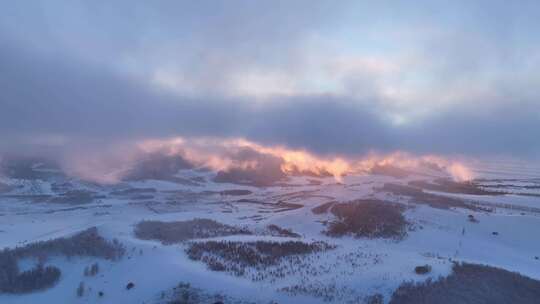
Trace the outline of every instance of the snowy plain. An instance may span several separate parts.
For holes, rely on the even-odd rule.
[[[127,249],[127,256],[116,262],[84,257],[67,259],[61,256],[48,259],[47,264],[58,266],[63,271],[60,281],[52,288],[27,294],[0,294],[0,303],[18,304],[41,303],[160,303],[163,293],[173,288],[180,282],[186,282],[210,294],[219,293],[241,303],[355,303],[378,292],[388,301],[394,290],[404,281],[423,281],[430,277],[434,279],[450,274],[453,261],[463,261],[494,266],[517,272],[535,279],[540,279],[540,239],[536,231],[540,231],[540,212],[502,208],[501,204],[525,207],[540,207],[540,197],[521,195],[526,190],[514,191],[516,186],[538,185],[538,180],[523,178],[504,189],[513,193],[502,195],[473,195],[431,192],[436,194],[468,200],[480,201],[486,206],[493,204],[493,213],[459,208],[437,209],[411,200],[406,197],[378,191],[385,183],[406,184],[410,181],[427,178],[425,174],[399,178],[381,175],[362,174],[345,176],[339,183],[332,177],[292,176],[285,185],[261,187],[214,182],[208,179],[208,173],[186,170],[178,175],[188,178],[200,176],[208,180],[196,186],[160,180],[148,180],[128,182],[113,186],[96,186],[74,180],[70,181],[76,189],[90,189],[103,195],[91,203],[66,205],[37,202],[23,195],[56,195],[52,185],[55,181],[3,179],[2,183],[14,186],[13,191],[0,197],[0,248],[9,248],[71,235],[93,226],[107,239],[117,238]],[[137,239],[134,234],[134,226],[142,220],[181,221],[196,218],[212,219],[225,224],[245,227],[253,231],[262,231],[271,223],[301,234],[302,242],[324,241],[337,247],[309,260],[308,268],[293,271],[290,276],[271,280],[256,281],[222,272],[211,271],[204,263],[190,260],[184,251],[186,243],[165,245],[157,241]],[[334,219],[331,213],[315,214],[311,208],[330,201],[342,202],[370,198],[401,203],[407,206],[405,217],[411,225],[405,238],[400,240],[357,238],[350,236],[336,238],[324,235],[325,223]],[[295,285],[331,290],[332,299],[308,293],[290,294],[282,290]],[[152,200],[110,195],[120,189],[154,189]],[[278,237],[257,234],[214,238],[218,240],[248,241],[261,240],[288,240]],[[94,262],[100,262],[100,273],[95,277],[84,277],[83,268]],[[508,173],[495,178],[490,170],[490,180],[485,180],[479,185],[508,184]],[[431,274],[419,275],[414,272],[415,265],[432,265]],[[250,194],[239,196],[223,194],[224,190],[249,190]],[[82,281],[88,290],[83,297],[78,297],[75,290]],[[283,203],[300,205],[294,208],[282,208]],[[136,286],[129,290],[124,287],[131,281]],[[103,298],[98,296],[97,291],[104,292]],[[470,222],[471,215],[477,222]]]

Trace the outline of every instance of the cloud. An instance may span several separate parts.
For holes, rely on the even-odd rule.
[[[199,137],[193,138],[173,137],[175,138],[152,139],[133,142],[119,142],[97,147],[79,147],[64,151],[64,155],[57,159],[59,167],[68,175],[95,182],[107,184],[128,180],[152,179],[172,181],[184,184],[192,184],[196,182],[177,176],[179,170],[186,169],[209,170],[215,173],[215,182],[227,182],[265,186],[287,181],[288,177],[302,175],[307,176],[332,177],[338,182],[351,173],[365,173],[406,176],[410,170],[415,171],[428,169],[438,176],[450,176],[457,180],[469,180],[474,176],[468,167],[457,158],[428,155],[416,155],[404,152],[384,153],[370,153],[365,155],[343,156],[324,156],[302,149],[294,149],[281,145],[263,145],[241,138],[225,138]]]
[[[0,18],[0,84],[2,88],[0,104],[0,151],[37,151],[51,155],[73,150],[77,147],[100,148],[116,143],[131,143],[152,138],[197,137],[244,138],[266,145],[281,145],[325,155],[351,155],[402,150],[418,153],[485,155],[506,155],[527,158],[540,154],[540,144],[536,130],[540,129],[539,79],[534,75],[540,66],[537,38],[529,34],[540,18],[534,18],[534,3],[524,2],[525,8],[500,3],[428,5],[422,9],[403,4],[323,1],[257,1],[137,2],[35,1],[31,4],[20,2],[4,5]]]

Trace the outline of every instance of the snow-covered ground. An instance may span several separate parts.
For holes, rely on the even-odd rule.
[[[293,177],[284,185],[260,188],[250,186],[211,182],[205,172],[206,182],[196,187],[168,181],[146,180],[111,186],[98,186],[72,181],[74,188],[95,191],[98,198],[87,204],[57,204],[35,200],[32,195],[59,195],[53,190],[52,181],[1,180],[15,188],[0,198],[0,248],[9,248],[70,235],[96,225],[100,234],[109,239],[116,238],[127,247],[127,256],[116,262],[84,257],[76,258],[54,257],[46,262],[61,268],[62,274],[59,283],[50,289],[22,295],[0,294],[0,303],[159,303],[162,293],[184,281],[211,294],[219,293],[236,300],[265,303],[272,301],[280,303],[323,303],[327,301],[339,303],[352,302],[380,292],[387,302],[393,291],[405,280],[419,281],[446,275],[451,271],[452,261],[466,261],[496,266],[540,280],[540,244],[536,231],[540,231],[540,214],[533,209],[527,211],[504,208],[502,204],[540,208],[540,196],[515,194],[478,196],[461,194],[436,193],[468,200],[480,201],[486,205],[493,204],[494,212],[483,212],[466,209],[436,209],[423,204],[416,204],[405,197],[378,191],[385,183],[407,184],[411,180],[426,179],[426,175],[410,176],[402,179],[379,175],[363,175],[347,176],[338,184],[333,178]],[[246,227],[253,231],[261,231],[271,223],[300,234],[305,242],[324,241],[337,247],[308,260],[301,270],[291,266],[291,274],[282,278],[254,282],[247,278],[209,270],[205,264],[190,260],[185,253],[186,244],[164,245],[157,241],[141,240],[134,236],[134,226],[142,220],[179,221],[206,217],[225,224]],[[347,201],[364,198],[375,198],[407,204],[405,216],[411,224],[407,236],[402,241],[346,237],[336,238],[326,236],[324,222],[334,219],[330,213],[314,214],[312,208],[330,201]],[[330,290],[331,298],[318,297],[309,293],[292,294],[282,290],[297,285]],[[134,188],[152,188],[151,197],[138,198],[133,195],[115,195],[110,192]],[[268,239],[279,240],[284,238],[256,235],[232,236],[217,238],[240,241]],[[538,180],[523,178],[532,171],[526,170],[511,187],[538,185]],[[100,265],[100,273],[94,277],[83,276],[83,268],[97,261]],[[414,266],[430,264],[433,270],[427,275],[416,275]],[[238,196],[224,194],[222,190],[250,190],[251,194]],[[76,296],[76,288],[83,281],[88,291],[81,297]],[[191,178],[203,173],[186,170],[181,176]],[[482,185],[509,184],[504,181],[484,180]],[[124,287],[131,281],[136,286],[129,290]],[[511,174],[519,171],[519,167],[511,166]],[[290,209],[283,203],[300,205]],[[469,215],[473,215],[477,222],[469,221]],[[98,297],[98,291],[103,291],[103,297]],[[510,179],[509,173],[502,178]]]

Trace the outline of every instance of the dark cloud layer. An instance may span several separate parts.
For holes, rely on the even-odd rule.
[[[390,120],[383,105],[385,101],[368,77],[363,77],[351,85],[375,92],[359,97],[340,92],[275,95],[256,101],[248,96],[233,96],[215,88],[227,83],[228,75],[243,67],[258,63],[264,66],[296,69],[302,57],[299,40],[313,32],[327,34],[325,26],[339,19],[344,8],[332,6],[330,2],[319,2],[311,11],[307,2],[292,4],[288,2],[257,4],[242,1],[235,5],[207,3],[197,5],[184,3],[175,5],[171,2],[157,10],[147,4],[130,5],[121,19],[119,15],[126,3],[111,4],[112,7],[69,5],[54,13],[62,15],[62,19],[46,18],[49,10],[37,5],[24,14],[27,5],[15,5],[7,10],[13,15],[0,23],[0,148],[1,152],[31,150],[37,147],[55,147],[60,149],[83,145],[93,146],[154,137],[187,136],[242,137],[265,144],[280,144],[295,148],[303,148],[322,154],[361,154],[366,152],[403,150],[419,153],[429,153],[534,157],[540,154],[540,102],[532,80],[528,86],[528,74],[511,74],[506,78],[490,82],[492,95],[466,96],[466,101],[401,124]],[[485,32],[490,42],[500,46],[493,64],[487,68],[470,65],[479,56],[478,50],[467,50],[467,40],[452,48],[452,41],[446,41],[444,51],[426,43],[424,56],[443,55],[444,63],[433,67],[440,75],[440,82],[454,83],[460,72],[474,80],[488,78],[483,74],[498,63],[525,65],[526,59],[519,59],[534,53],[516,54],[511,45],[502,45],[508,37],[523,38],[510,30],[496,29]],[[157,61],[173,71],[179,69],[208,94],[184,94],[159,88],[141,76]],[[115,65],[115,59],[131,50],[137,72],[127,73],[125,65]],[[78,19],[90,18],[92,12],[96,14],[95,24],[100,24],[97,31]],[[17,15],[23,20],[19,28],[14,26]],[[518,23],[535,24],[530,17]],[[437,104],[436,94],[429,103]],[[451,18],[443,22],[458,23]],[[411,13],[410,18],[423,19]],[[512,25],[519,22],[511,17]],[[153,49],[145,56],[146,48]]]
[[[186,99],[154,90],[131,79],[124,78],[107,69],[100,69],[64,59],[44,58],[12,46],[0,48],[0,62],[4,71],[0,76],[2,91],[2,110],[0,114],[0,135],[5,139],[1,146],[8,148],[52,135],[62,136],[76,144],[86,141],[105,142],[152,137],[183,136],[208,136],[245,137],[258,142],[301,147],[324,154],[340,153],[345,154],[365,153],[370,150],[392,151],[398,149],[426,153],[499,154],[533,155],[540,152],[540,143],[537,132],[540,128],[540,109],[534,104],[501,104],[487,108],[477,107],[459,108],[407,126],[396,126],[380,117],[368,101],[360,102],[337,96],[317,96],[285,97],[255,105],[246,100],[220,100]]]

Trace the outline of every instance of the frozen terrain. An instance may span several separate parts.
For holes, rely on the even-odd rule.
[[[126,250],[122,258],[112,260],[93,256],[52,254],[40,263],[60,268],[61,276],[54,286],[27,293],[0,293],[0,303],[167,303],[174,300],[187,303],[357,303],[373,301],[373,295],[381,295],[385,303],[389,302],[395,290],[405,281],[421,282],[449,275],[455,262],[483,264],[519,273],[540,281],[540,240],[536,232],[540,230],[540,181],[538,171],[507,165],[508,171],[486,167],[478,170],[478,178],[465,186],[453,182],[442,172],[426,170],[392,175],[392,170],[348,175],[338,182],[334,177],[291,175],[283,182],[257,187],[248,183],[216,182],[213,171],[194,169],[180,169],[171,177],[139,178],[111,185],[101,185],[70,178],[54,170],[35,166],[29,170],[37,174],[5,175],[0,181],[0,249],[23,247],[37,242],[69,237],[96,226],[100,236],[108,240],[116,239]],[[347,215],[341,218],[344,232],[337,235],[331,231],[340,218],[335,206],[342,203],[361,204],[367,200],[397,209],[405,224],[397,228],[399,233],[380,233],[386,226],[354,227],[363,230],[347,231]],[[20,271],[33,268],[38,258],[18,259]],[[230,250],[250,252],[254,257],[250,261],[230,254]],[[88,275],[84,269],[95,263],[99,264],[98,274]],[[415,266],[430,265],[426,274],[415,273]]]

